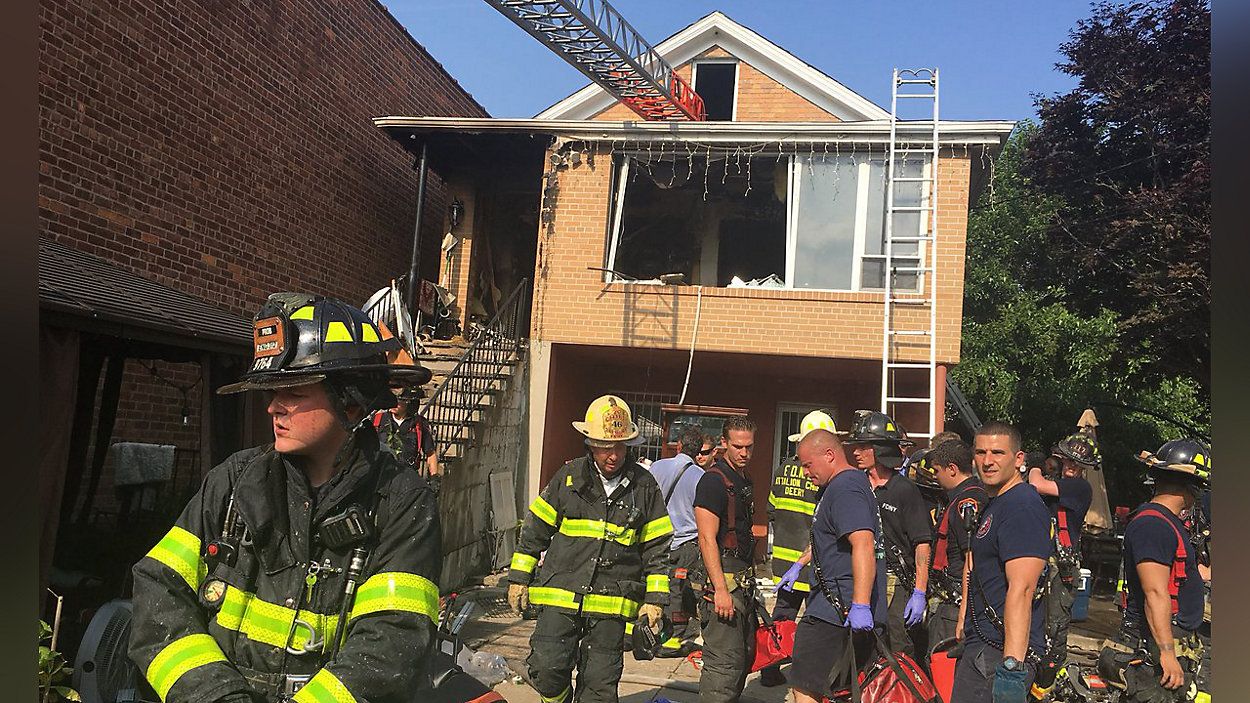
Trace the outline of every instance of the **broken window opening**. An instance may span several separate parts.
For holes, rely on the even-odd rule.
[[[696,62],[693,67],[693,89],[703,99],[707,121],[733,121],[734,115],[738,63],[734,62]]]
[[[786,252],[787,176],[788,160],[772,156],[752,158],[740,153],[713,154],[709,163],[707,155],[654,158],[644,154],[623,157],[618,176],[617,206],[607,268],[637,280],[658,280],[662,274],[683,273],[687,283],[708,286],[724,286],[766,278],[776,287],[784,287]]]

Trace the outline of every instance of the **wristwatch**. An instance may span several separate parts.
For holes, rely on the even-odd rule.
[[[1003,659],[1002,664],[1003,668],[1008,671],[1017,671],[1022,669],[1023,665],[1021,661],[1013,656],[1008,656]]]

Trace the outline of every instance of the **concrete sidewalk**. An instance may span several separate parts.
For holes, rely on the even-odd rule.
[[[492,585],[472,592],[465,598],[479,604],[475,617],[462,628],[461,635],[464,644],[475,650],[503,655],[514,677],[494,687],[509,703],[540,703],[539,694],[525,682],[526,670],[525,659],[531,651],[529,641],[535,621],[522,619],[511,612],[506,603],[506,587]],[[658,697],[677,703],[697,703],[699,672],[685,659],[659,659],[637,662],[629,651],[624,656],[624,672],[618,689],[621,703],[647,703]],[[1119,614],[1110,598],[1099,597],[1092,600],[1088,621],[1072,624],[1069,640],[1070,658],[1090,665],[1096,658],[1102,639],[1110,635],[1118,625]],[[760,685],[758,673],[750,675],[741,700],[747,703],[780,703],[789,697],[789,689],[785,686],[767,688]],[[771,609],[772,599],[769,595],[765,600]],[[499,577],[495,575],[488,583],[497,582]]]

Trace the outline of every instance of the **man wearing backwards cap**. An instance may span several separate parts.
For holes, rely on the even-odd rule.
[[[810,544],[810,531],[820,488],[804,473],[796,455],[783,460],[773,474],[769,502],[769,510],[773,536],[772,553],[772,569],[774,577],[779,579],[776,590],[776,599],[772,613],[773,620],[797,620],[799,608],[811,589],[811,569],[799,563],[799,559]],[[833,419],[824,410],[813,410],[801,419],[799,432],[788,436],[788,440],[796,445],[815,428],[837,433]],[[784,685],[787,681],[778,664],[761,669],[761,686]]]
[[[358,309],[334,299],[298,293],[272,294],[254,319],[254,360],[242,380],[217,392],[265,391],[275,439],[271,444],[235,453],[211,471],[169,532],[133,569],[134,592],[129,654],[164,703],[230,703],[352,701],[381,703],[409,701],[432,643],[438,611],[437,579],[441,569],[441,536],[435,500],[424,479],[380,448],[368,414],[391,403],[388,382],[402,373],[418,384],[429,379],[429,371],[417,365],[398,370],[386,362],[386,353],[399,344]]]
[[[662,605],[669,600],[669,545],[673,529],[657,480],[633,459],[627,446],[639,444],[639,430],[624,399],[608,394],[591,401],[583,421],[571,423],[585,438],[587,454],[560,467],[528,510],[508,576],[508,600],[517,613],[531,603],[539,609],[527,662],[531,681],[544,703],[617,703],[617,686],[623,670],[622,646],[627,628],[641,615],[652,628],[661,621]],[[576,693],[571,685],[574,667],[578,670]],[[538,557],[545,550],[542,566],[537,566]]]

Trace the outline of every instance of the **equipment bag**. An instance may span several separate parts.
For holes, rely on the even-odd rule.
[[[749,672],[755,672],[772,665],[782,663],[790,659],[793,652],[797,623],[792,620],[773,620],[763,608],[757,606],[758,619],[755,634],[755,656]]]
[[[849,691],[845,690],[834,692],[829,700],[838,701],[850,700],[854,703],[942,703],[942,699],[930,679],[911,657],[901,652],[891,653],[878,631],[873,630],[871,634],[878,654],[877,659],[862,671],[856,669],[853,641],[848,641],[843,653],[842,661],[834,667],[836,672],[844,663],[851,673],[852,686]]]

